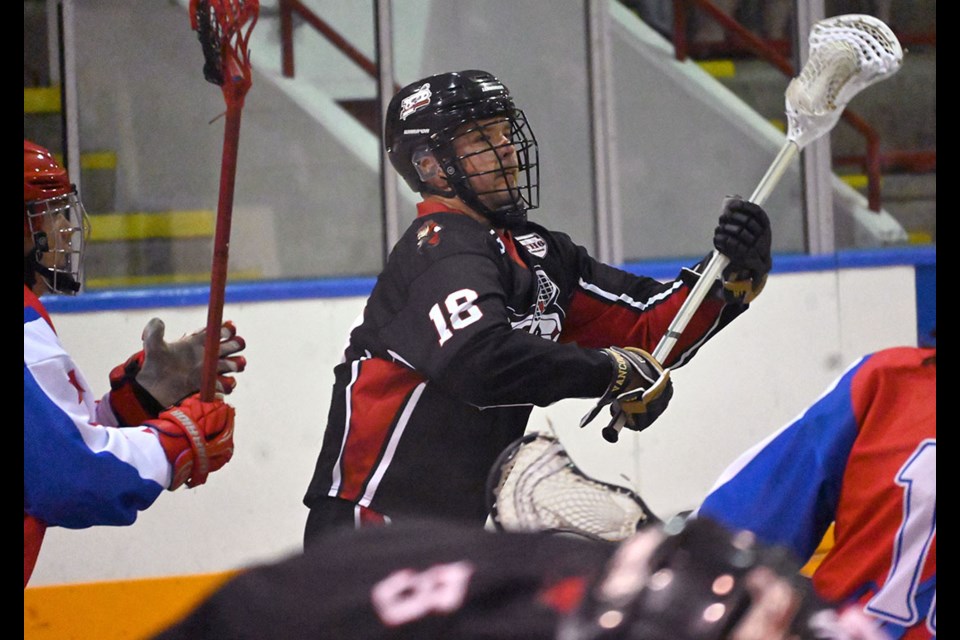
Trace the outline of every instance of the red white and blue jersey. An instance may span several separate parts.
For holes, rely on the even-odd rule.
[[[139,512],[152,504],[171,481],[171,466],[154,432],[146,428],[114,428],[117,423],[108,402],[98,402],[83,375],[61,344],[50,319],[40,300],[25,285],[24,297],[24,586],[32,572],[46,526],[58,526],[76,529],[99,525],[131,525]]]
[[[936,637],[936,350],[897,346],[858,359],[804,414],[739,457],[721,476],[697,512],[735,527],[753,530],[764,542],[788,545],[800,558],[809,558],[831,523],[835,522],[835,543],[813,574],[814,585],[822,597],[835,602],[857,602],[883,625],[892,638],[916,639]]]

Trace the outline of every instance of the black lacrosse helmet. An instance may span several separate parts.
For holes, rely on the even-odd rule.
[[[434,75],[407,85],[392,98],[386,116],[384,144],[392,165],[415,192],[458,197],[497,227],[516,228],[525,223],[528,211],[538,206],[538,156],[536,140],[522,110],[517,108],[507,88],[492,74],[477,69]],[[477,192],[470,186],[470,177],[454,150],[454,139],[480,128],[476,121],[502,116],[511,126],[510,142],[516,151],[518,178],[517,188],[509,189],[511,203],[492,209],[481,202],[481,197],[490,192]],[[417,158],[421,153],[432,153],[451,188],[443,190],[428,184],[418,171]],[[500,170],[507,171],[501,164]]]
[[[820,604],[807,580],[799,575],[800,564],[786,548],[759,544],[749,531],[733,531],[708,518],[684,518],[678,515],[663,526],[664,539],[653,549],[644,548],[643,531],[622,543],[600,576],[590,587],[584,600],[576,611],[562,620],[556,636],[558,640],[726,640],[753,604],[746,586],[746,576],[755,567],[762,566],[787,579],[800,596],[800,605],[791,623],[792,638],[811,640],[816,637],[806,623]]]

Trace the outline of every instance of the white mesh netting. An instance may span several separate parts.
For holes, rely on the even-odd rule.
[[[816,23],[810,33],[808,59],[800,73],[789,84],[785,95],[786,113],[789,124],[787,137],[801,148],[833,127],[851,98],[866,87],[895,73],[902,64],[903,51],[898,40],[886,24],[870,15],[850,14],[825,19]]]
[[[535,531],[549,530],[570,532],[596,539],[619,542],[636,532],[637,525],[648,518],[649,514],[639,496],[629,489],[591,479],[579,471],[557,439],[545,434],[536,434],[535,438],[525,439],[510,452],[498,470],[500,480],[495,484],[493,517],[496,524],[504,530]]]

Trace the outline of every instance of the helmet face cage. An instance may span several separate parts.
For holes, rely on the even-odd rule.
[[[74,187],[70,193],[24,203],[25,220],[34,244],[35,268],[51,290],[58,293],[71,295],[78,292],[82,269],[85,244],[90,232],[90,220]]]
[[[538,146],[532,131],[523,111],[515,108],[480,121],[476,119],[468,119],[449,125],[432,136],[429,147],[434,151],[446,177],[458,197],[497,226],[509,228],[518,226],[526,221],[527,211],[538,207],[539,179]],[[504,175],[515,174],[516,182],[514,186],[478,190],[470,180],[486,175],[498,173]],[[459,154],[455,151],[457,140],[478,132],[487,145],[466,154]],[[467,168],[467,160],[483,154],[490,154],[496,161],[489,170],[470,172]],[[488,131],[505,123],[509,123],[509,139],[494,140],[488,135]],[[508,147],[512,147],[515,163],[511,162],[509,166],[504,166],[504,154],[509,154]],[[492,200],[508,202],[499,206],[486,204]],[[499,194],[508,193],[508,198],[491,197]]]
[[[538,206],[539,172],[536,140],[523,112],[516,108],[507,88],[493,75],[485,71],[468,70],[434,75],[409,85],[395,95],[387,111],[384,136],[385,145],[392,165],[414,191],[459,198],[498,227],[514,227],[526,222],[527,211]],[[483,173],[468,174],[465,164],[470,156],[458,156],[454,143],[459,137],[479,132],[489,144],[478,153],[489,153],[499,159],[494,168],[484,173],[510,174],[516,178],[516,185],[503,189],[478,192],[470,179],[482,178]],[[444,187],[429,183],[415,159],[426,149],[434,156],[447,183]],[[509,144],[501,138],[494,140],[485,133],[494,126],[501,127],[504,122],[510,123]],[[513,159],[504,167],[503,155],[512,155],[505,148],[508,144],[513,146]]]

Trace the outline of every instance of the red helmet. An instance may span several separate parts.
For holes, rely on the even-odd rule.
[[[32,287],[38,274],[42,277],[50,290],[60,293],[72,294],[78,292],[83,246],[87,235],[88,221],[84,208],[78,197],[75,185],[70,182],[68,172],[49,150],[25,139],[24,144],[24,238],[31,241],[30,249],[25,251],[24,275],[26,284]],[[57,220],[58,215],[67,222]]]
[[[24,203],[66,195],[73,192],[73,186],[70,182],[66,169],[60,164],[49,150],[24,139]]]

